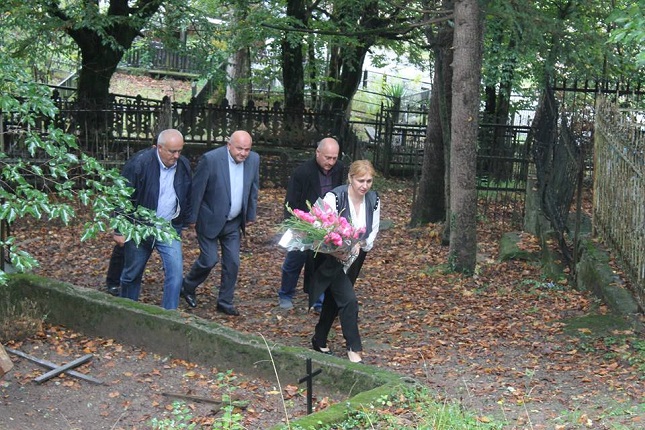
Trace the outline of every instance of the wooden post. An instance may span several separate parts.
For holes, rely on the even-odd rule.
[[[316,370],[317,371],[312,371],[312,362],[311,358],[306,358],[306,376],[300,378],[298,382],[301,383],[307,381],[307,413],[308,415],[312,413],[313,391],[313,378],[322,372],[321,368]]]
[[[4,376],[7,373],[13,368],[13,363],[6,352],[3,345],[1,343],[0,346],[0,378]]]
[[[35,382],[40,383],[44,382],[65,372],[87,362],[93,358],[93,354],[87,354],[83,356],[66,364],[53,369],[46,373],[34,379]]]
[[[58,365],[52,362],[42,359],[37,358],[22,352],[18,350],[7,348],[7,351],[10,353],[26,359],[43,367],[50,369],[55,369],[59,367]],[[99,384],[99,385],[104,383],[97,379],[85,374],[72,370],[68,370],[65,372],[69,375],[92,383]]]

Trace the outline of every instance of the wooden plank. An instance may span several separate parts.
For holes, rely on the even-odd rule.
[[[4,346],[0,343],[0,378],[4,376],[7,373],[13,368],[13,363],[5,350]]]
[[[10,353],[26,359],[46,368],[53,369],[60,367],[58,365],[52,362],[42,359],[37,358],[18,350],[16,350],[9,348],[5,349]],[[68,370],[66,373],[71,376],[93,383],[100,385],[104,383],[97,379],[85,374],[72,370]]]
[[[87,354],[83,356],[66,364],[53,369],[46,373],[34,379],[35,382],[40,383],[44,382],[65,372],[87,362],[93,358],[93,354]]]

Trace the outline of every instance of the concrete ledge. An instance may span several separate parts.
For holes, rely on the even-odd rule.
[[[360,410],[366,408],[371,404],[375,404],[376,400],[397,392],[402,386],[401,382],[392,382],[359,394],[350,399],[346,402],[335,404],[324,410],[319,412],[290,422],[290,425],[307,430],[315,430],[321,428],[321,424],[336,423],[342,422],[346,419],[348,410]],[[283,430],[287,428],[286,424],[281,424],[271,428],[271,430]],[[415,382],[407,380],[411,385]]]
[[[269,380],[275,380],[274,363],[281,384],[297,384],[300,376],[304,375],[304,363],[306,358],[311,358],[315,367],[324,371],[315,378],[314,384],[326,392],[348,397],[352,395],[363,405],[384,394],[381,389],[391,392],[394,386],[414,381],[407,377],[364,364],[354,364],[345,359],[319,354],[304,348],[286,346],[271,342],[266,345],[262,337],[243,334],[222,325],[175,311],[169,311],[158,307],[111,296],[96,290],[88,289],[32,275],[10,275],[8,284],[4,288],[9,300],[13,302],[26,299],[36,302],[44,311],[48,322],[64,326],[88,335],[112,338],[122,343],[144,348],[149,351],[220,368],[232,369]],[[313,418],[316,422],[344,417],[347,407],[351,407],[353,399],[305,418],[306,422]]]
[[[627,317],[632,321],[635,329],[640,332],[645,332],[644,328],[639,323],[638,314],[642,311],[631,292],[623,286],[620,278],[614,273],[609,264],[609,254],[601,249],[591,240],[587,237],[583,237],[579,242],[578,246],[580,257],[576,269],[576,288],[582,291],[591,291],[605,303],[609,306],[613,313]]]

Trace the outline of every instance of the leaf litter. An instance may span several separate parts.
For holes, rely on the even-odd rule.
[[[410,229],[406,226],[411,210],[411,185],[405,183],[381,191],[382,219],[392,221],[393,227],[382,231],[367,259],[356,287],[360,304],[359,325],[364,344],[364,362],[414,377],[436,391],[439,399],[457,400],[480,417],[494,416],[512,428],[547,429],[567,423],[601,429],[619,425],[637,428],[645,421],[643,369],[599,341],[591,349],[581,344],[580,338],[564,333],[565,319],[607,309],[588,294],[574,290],[565,281],[545,279],[538,264],[521,260],[497,261],[497,244],[505,226],[484,219],[478,227],[478,264],[475,276],[469,277],[447,271],[448,247],[441,245],[441,225]],[[236,293],[236,305],[243,315],[232,319],[216,312],[216,297],[220,274],[218,265],[198,291],[198,308],[190,309],[181,301],[180,310],[243,332],[262,335],[270,341],[307,348],[318,316],[307,311],[307,300],[300,283],[291,311],[282,311],[277,305],[283,255],[276,246],[284,196],[282,189],[262,189],[260,195],[257,222],[248,228],[242,244],[240,276]],[[104,291],[104,279],[112,243],[109,234],[79,245],[80,226],[65,227],[22,219],[13,229],[19,240],[40,262],[37,274]],[[141,301],[159,305],[163,279],[159,258],[154,253],[144,275]],[[187,239],[183,245],[185,272],[200,253],[195,240]],[[340,355],[345,348],[338,323],[331,332],[329,346]],[[270,381],[254,392],[257,401],[277,397]],[[162,381],[148,370],[145,377],[134,360],[128,370],[140,380]],[[522,233],[520,247],[526,250],[539,250],[535,237]],[[166,398],[149,401],[150,414],[159,413],[158,407],[169,404]],[[184,363],[173,368],[187,380]],[[289,386],[283,396],[290,396],[295,388]],[[258,413],[271,408],[259,406],[253,410]],[[131,347],[120,346],[133,354]],[[282,414],[274,409],[270,415]]]

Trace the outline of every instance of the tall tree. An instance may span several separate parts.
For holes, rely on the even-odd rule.
[[[250,41],[245,31],[240,31],[248,26],[248,21],[250,10],[249,3],[245,0],[237,0],[239,1],[229,2],[227,6],[220,6],[217,10],[221,13],[226,10],[229,29],[238,29],[228,32],[232,37],[229,38],[226,45],[228,53],[230,52],[226,67],[227,77],[226,98],[229,104],[233,106],[241,106],[246,105],[251,97],[252,91]]]
[[[477,193],[476,188],[476,151],[477,145],[482,53],[482,21],[478,0],[455,0],[454,17],[455,21],[454,42],[453,81],[452,86],[453,90],[451,124],[450,182],[451,186],[450,203],[450,239],[449,260],[456,271],[467,273],[474,273],[477,247],[476,224]]]
[[[106,8],[102,8],[100,0],[83,0],[79,2],[71,3],[58,0],[43,2],[44,10],[58,22],[59,27],[75,41],[81,52],[81,67],[78,83],[77,99],[83,104],[101,106],[108,102],[110,80],[126,50],[130,48],[134,39],[140,34],[141,30],[152,16],[157,12],[165,0],[139,0],[133,3],[127,0],[110,0]]]
[[[288,0],[287,5],[287,19],[279,24],[264,23],[265,25],[285,32],[282,45],[284,71],[285,107],[300,106],[300,94],[304,94],[305,79],[310,79],[310,85],[318,86],[317,80],[323,81],[316,95],[320,97],[322,109],[346,113],[361,80],[363,64],[369,49],[374,46],[388,46],[402,49],[403,43],[415,38],[419,27],[420,11],[412,7],[406,7],[386,1],[372,0],[337,0],[308,2],[303,0]],[[317,47],[311,45],[314,38],[309,38],[309,44],[306,48],[309,60],[316,59],[319,64],[308,64],[309,75],[305,77],[304,70],[305,66],[303,36],[306,32],[319,35],[315,42],[325,44],[325,54],[316,58]],[[317,75],[316,71],[326,69],[324,76]],[[321,60],[326,62],[325,67],[320,66]]]
[[[448,205],[449,183],[446,166],[449,166],[450,136],[450,117],[452,100],[452,70],[453,52],[452,48],[453,28],[449,20],[452,16],[453,0],[444,0],[439,10],[432,13],[432,17],[444,17],[445,21],[441,21],[435,26],[427,26],[425,30],[426,37],[433,53],[434,64],[433,83],[428,110],[428,120],[421,176],[415,201],[412,208],[411,225],[416,226],[432,222],[438,222],[446,220],[446,210]],[[424,6],[426,20],[430,19],[431,2],[427,1]]]
[[[329,20],[341,34],[345,32],[346,36],[333,38],[328,46],[329,60],[326,77],[326,88],[322,95],[323,101],[323,109],[339,112],[346,114],[352,99],[358,88],[362,77],[362,69],[367,53],[372,46],[385,44],[389,40],[401,40],[413,27],[403,23],[405,13],[410,11],[390,3],[374,0],[350,1],[336,0],[334,4]]]
[[[302,113],[305,109],[305,93],[304,54],[303,33],[285,32],[282,41],[282,79],[284,91],[285,121],[285,131],[291,135],[291,140],[304,144],[302,135],[304,120]],[[296,28],[302,29],[306,27],[309,15],[305,0],[287,0],[287,16],[290,21],[290,25]]]
[[[285,108],[289,110],[299,111],[303,111],[305,107],[305,94],[303,40],[303,33],[285,32],[282,41],[282,77],[284,92]],[[305,28],[307,25],[309,10],[308,12],[305,0],[287,0],[287,5],[286,12],[291,24],[294,28]]]

